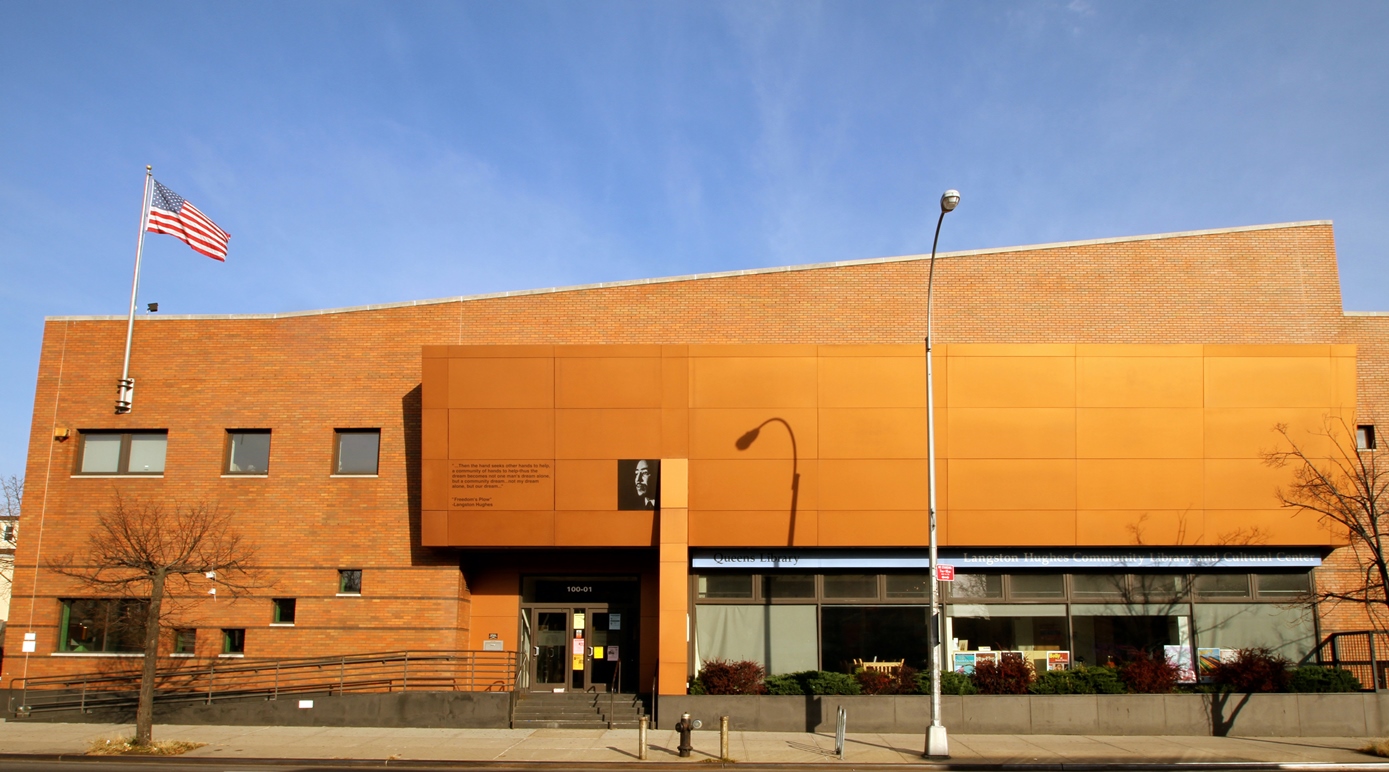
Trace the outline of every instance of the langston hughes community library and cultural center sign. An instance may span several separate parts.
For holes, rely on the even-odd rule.
[[[1232,548],[1143,549],[1033,549],[1005,550],[943,549],[938,552],[938,562],[953,565],[960,572],[983,572],[1013,569],[1093,569],[1143,571],[1234,568],[1253,569],[1314,568],[1322,563],[1321,553],[1314,549],[1238,547]],[[725,550],[695,550],[691,567],[758,570],[913,569],[929,570],[929,556],[926,550],[805,550],[783,549],[729,549]]]

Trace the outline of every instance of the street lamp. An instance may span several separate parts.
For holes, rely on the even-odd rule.
[[[938,561],[936,489],[936,465],[932,355],[932,290],[935,258],[941,225],[945,214],[954,210],[959,203],[960,195],[957,190],[949,189],[940,198],[940,212],[934,236],[928,272],[926,332],[925,342],[926,388],[927,405],[926,416],[928,447],[929,549],[931,598],[928,639],[931,655],[931,722],[927,730],[925,756],[929,758],[949,758],[947,732],[941,721],[941,660],[940,639]]]

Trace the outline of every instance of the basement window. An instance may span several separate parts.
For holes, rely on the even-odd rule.
[[[1358,425],[1356,428],[1356,446],[1358,450],[1376,450],[1375,426],[1371,425]]]
[[[167,430],[139,432],[111,432],[94,430],[81,432],[81,445],[78,455],[77,475],[159,475],[164,473],[167,444]]]

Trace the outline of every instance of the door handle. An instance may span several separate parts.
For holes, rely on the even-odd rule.
[[[591,658],[594,654],[594,650],[592,646],[588,646],[590,647],[587,647],[587,656]]]
[[[533,656],[538,656],[540,651],[540,647],[538,646],[534,646],[533,649]]]

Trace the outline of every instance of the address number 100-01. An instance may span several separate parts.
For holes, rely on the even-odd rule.
[[[592,586],[568,586],[567,591],[571,593],[591,593],[593,590]]]

